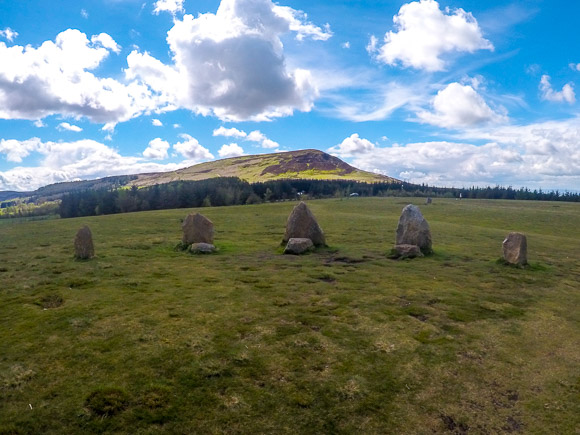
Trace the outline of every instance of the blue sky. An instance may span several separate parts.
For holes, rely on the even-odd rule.
[[[276,3],[269,0],[101,0],[62,2],[0,0],[0,190],[30,190],[50,183],[123,174],[170,170],[224,157],[312,148],[332,153],[358,167],[414,182],[442,186],[496,185],[580,191],[580,115],[576,83],[580,83],[580,35],[577,30],[580,2],[557,0],[497,1],[454,0],[318,2],[291,0]]]

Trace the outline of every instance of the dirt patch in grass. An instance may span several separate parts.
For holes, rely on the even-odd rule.
[[[88,395],[85,401],[85,407],[93,414],[99,416],[113,416],[125,410],[129,405],[129,396],[125,391],[118,388],[111,387],[97,390]]]
[[[43,308],[44,309],[52,309],[57,308],[63,305],[64,301],[63,297],[61,295],[57,294],[52,294],[44,296],[36,303],[36,304]]]
[[[444,414],[441,414],[440,417],[447,431],[451,432],[454,434],[460,435],[467,434],[469,430],[469,426],[465,424],[460,422],[456,422],[452,416]]]

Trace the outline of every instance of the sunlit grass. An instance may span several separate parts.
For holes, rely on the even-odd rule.
[[[199,210],[215,223],[218,254],[200,257],[173,250],[181,238],[180,221],[190,210],[173,210],[75,219],[17,223],[0,221],[0,433],[80,433],[103,432],[158,433],[416,433],[471,432],[575,433],[579,428],[580,276],[578,204],[528,202],[436,200],[430,207],[416,201],[432,228],[435,254],[421,259],[398,261],[386,259],[394,240],[398,216],[407,199],[358,198],[309,202],[327,236],[329,247],[306,256],[282,256],[280,242],[293,202]],[[502,241],[509,230],[527,233],[531,267],[520,269],[498,264]],[[73,234],[85,223],[92,229],[97,257],[89,262],[73,260]]]

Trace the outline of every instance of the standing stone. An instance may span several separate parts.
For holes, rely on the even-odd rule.
[[[81,229],[79,229],[75,237],[74,243],[75,253],[75,258],[78,259],[85,260],[94,257],[94,247],[92,238],[92,234],[88,226],[84,225]]]
[[[417,245],[423,254],[430,254],[432,251],[432,240],[429,225],[416,205],[408,204],[403,210],[399,220],[396,232],[396,245]]]
[[[426,205],[428,205],[432,204],[432,199],[431,197],[427,197],[426,200]]]
[[[292,211],[287,221],[285,233],[282,244],[287,243],[292,238],[309,238],[315,246],[326,246],[325,237],[323,232],[312,213],[305,203],[301,201]]]
[[[505,261],[511,264],[523,265],[527,265],[527,240],[525,235],[521,233],[515,232],[510,232],[502,244],[503,250],[503,254]]]
[[[190,245],[196,243],[202,243],[213,244],[214,228],[213,224],[209,219],[198,213],[192,213],[187,216],[182,225],[183,234],[182,243],[185,245]]]

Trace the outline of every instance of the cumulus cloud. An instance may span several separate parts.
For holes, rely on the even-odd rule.
[[[405,67],[410,67],[432,71],[440,71],[445,69],[445,62],[441,57],[447,53],[456,52],[473,52],[480,49],[493,50],[493,45],[483,37],[480,27],[472,14],[460,8],[452,10],[448,9],[441,10],[437,1],[433,0],[420,0],[403,5],[393,19],[396,31],[389,31],[385,34],[383,46],[379,46],[379,42],[375,36],[371,37],[367,50],[375,55],[378,61],[391,65],[401,64]]]
[[[81,127],[67,123],[68,122],[62,122],[56,127],[61,131],[67,131],[78,132],[82,132],[83,130]]]
[[[155,109],[160,104],[147,87],[136,83],[124,84],[109,78],[99,78],[90,71],[97,69],[111,52],[120,52],[120,47],[109,35],[102,33],[89,38],[81,31],[69,29],[59,34],[54,41],[47,41],[37,48],[30,46],[8,46],[0,41],[0,119],[24,119],[37,120],[53,114],[77,117],[85,117],[95,122],[102,123],[126,121],[144,112]]]
[[[426,183],[431,185],[456,187],[476,185],[484,186],[497,184],[549,189],[561,189],[566,186],[580,186],[580,118],[574,118],[569,120],[530,124],[469,129],[457,135],[457,141],[445,141],[399,144],[388,147],[359,148],[356,153],[346,149],[342,157],[353,156],[352,163],[359,168],[384,174],[415,183]],[[471,142],[485,141],[485,145],[476,145]]]
[[[203,115],[213,114],[221,119],[230,121],[253,120],[261,121],[292,114],[294,110],[309,111],[318,93],[309,71],[297,68],[292,69],[287,66],[280,36],[293,31],[298,39],[311,38],[317,40],[328,39],[331,35],[329,28],[320,28],[308,22],[304,13],[290,8],[277,5],[270,0],[222,0],[216,13],[201,14],[197,17],[187,14],[181,19],[175,19],[173,28],[168,32],[167,41],[173,55],[174,65],[166,65],[146,53],[132,52],[128,59],[129,68],[125,71],[128,78],[136,78],[179,107],[183,107]]]
[[[89,15],[89,14],[85,9],[81,9],[80,15],[81,13],[82,18],[87,19],[88,19]]]
[[[541,94],[541,99],[544,100],[554,102],[566,102],[572,105],[575,101],[575,94],[572,83],[568,83],[564,85],[561,91],[555,91],[552,87],[550,80],[551,80],[550,76],[546,75],[542,75],[539,87]]]
[[[166,159],[168,156],[168,149],[170,148],[170,144],[166,141],[165,141],[160,138],[155,138],[149,142],[149,146],[143,151],[143,156],[149,159],[160,160]]]
[[[163,123],[158,119],[152,119],[152,125],[158,127],[162,127],[163,125]]]
[[[219,156],[222,158],[227,158],[241,156],[245,154],[243,148],[239,146],[239,145],[235,143],[232,143],[228,145],[223,145],[218,152]]]
[[[471,85],[464,85],[455,82],[448,85],[443,89],[439,91],[432,101],[433,112],[425,111],[421,111],[417,113],[418,119],[422,122],[446,128],[452,128],[471,127],[488,123],[497,123],[507,121],[507,117],[503,114],[498,113],[491,109],[485,101]]]
[[[30,191],[47,184],[83,179],[91,179],[114,175],[120,175],[149,172],[159,172],[175,170],[196,163],[188,160],[175,164],[158,164],[139,157],[129,157],[120,155],[118,151],[101,143],[91,140],[81,140],[73,142],[43,142],[35,137],[26,141],[0,140],[0,152],[6,152],[5,147],[8,147],[8,155],[15,150],[19,150],[21,159],[33,151],[40,154],[41,158],[38,167],[16,167],[6,171],[0,171],[0,190],[7,190]]]
[[[246,132],[239,130],[235,128],[226,128],[222,126],[218,127],[220,128],[214,130],[213,132],[213,136],[235,137],[239,138],[243,138],[247,137],[247,136]]]
[[[235,137],[245,140],[243,141],[253,142],[259,144],[263,148],[278,148],[280,144],[268,138],[262,133],[258,130],[255,130],[247,134],[245,131],[234,128],[226,128],[222,126],[213,131],[213,136]]]
[[[192,161],[199,162],[201,161],[214,159],[214,156],[210,153],[208,149],[203,147],[195,138],[187,134],[183,134],[179,136],[184,140],[173,145],[173,149],[180,154],[185,157]]]
[[[349,137],[345,138],[339,145],[329,148],[328,151],[332,154],[342,157],[352,157],[361,154],[372,152],[376,146],[373,143],[366,139],[360,138],[358,134],[354,133]]]
[[[11,42],[16,38],[19,34],[13,30],[9,27],[6,28],[0,31],[0,37],[2,37]]]
[[[280,146],[278,143],[268,138],[262,133],[258,130],[254,130],[248,134],[246,140],[252,142],[258,143],[264,148],[276,148]]]
[[[576,64],[577,63],[570,63],[569,65],[571,69],[576,71],[580,71],[580,63]]]
[[[42,143],[39,138],[33,138],[23,141],[8,139],[10,140],[0,139],[0,154],[4,154],[7,161],[12,162],[20,162],[32,152],[37,151],[41,149]]]
[[[153,13],[157,15],[162,12],[168,12],[174,15],[179,12],[180,13],[184,13],[184,8],[183,6],[184,0],[157,0],[154,4],[154,8]]]

